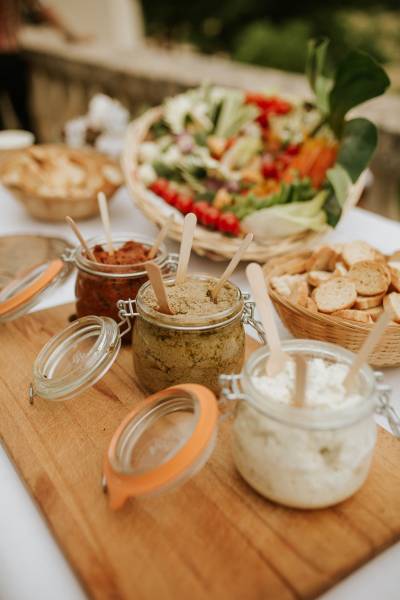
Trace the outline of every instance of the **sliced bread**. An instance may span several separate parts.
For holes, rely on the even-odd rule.
[[[307,259],[305,267],[305,271],[322,271],[333,270],[335,262],[338,258],[338,254],[332,247],[328,246],[322,246],[314,251],[311,256]]]
[[[326,313],[332,313],[336,311],[346,309],[352,307],[357,298],[357,294],[354,282],[344,277],[338,277],[320,285],[320,286],[313,291],[313,298],[317,305],[319,311]]]
[[[377,306],[375,307],[367,309],[366,309],[362,312],[367,312],[365,313],[369,314],[373,321],[376,321],[382,313],[383,311],[383,306]]]
[[[365,260],[354,263],[349,272],[349,277],[354,283],[358,294],[364,296],[374,296],[385,293],[389,286],[390,281],[387,267],[381,263],[373,260]]]
[[[356,322],[369,323],[373,323],[372,317],[366,312],[361,310],[345,309],[343,310],[335,311],[332,315]]]
[[[287,275],[275,276],[271,278],[271,285],[276,292],[281,295],[285,297],[289,297],[292,291],[298,283],[306,280],[306,275]]]
[[[400,262],[392,261],[391,260],[388,264],[391,277],[391,283],[394,289],[398,292],[400,292]]]
[[[307,280],[310,285],[314,287],[318,287],[320,284],[325,282],[329,280],[333,277],[333,273],[326,271],[320,271],[316,270],[318,271],[310,271],[307,276]]]
[[[366,242],[362,241],[353,241],[355,242],[350,242],[343,245],[342,256],[346,265],[350,267],[356,263],[361,261],[368,260],[375,260],[377,255],[376,249],[371,246]]]
[[[392,317],[395,322],[400,323],[400,293],[394,292],[388,294],[384,299],[384,308],[390,312],[393,316]]]
[[[309,292],[308,286],[306,281],[300,281],[293,289],[289,297],[289,301],[295,304],[302,306],[306,306]]]
[[[364,310],[380,306],[383,302],[384,294],[380,294],[375,296],[358,296],[354,305],[354,309]]]

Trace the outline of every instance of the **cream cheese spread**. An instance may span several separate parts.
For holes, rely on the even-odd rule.
[[[318,418],[318,425],[312,418],[299,420],[294,416],[303,409],[291,406],[295,382],[295,369],[293,361],[288,361],[284,370],[275,377],[253,376],[251,382],[260,397],[265,397],[265,406],[257,400],[260,410],[248,402],[240,402],[234,423],[233,450],[235,462],[242,476],[259,492],[268,498],[284,505],[301,508],[318,508],[332,505],[349,497],[359,489],[367,477],[376,437],[376,428],[373,417],[361,410],[361,417],[357,418],[358,407],[362,407],[363,397],[357,393],[346,395],[343,383],[349,367],[340,363],[331,363],[319,358],[310,358],[307,364],[308,368],[304,409]],[[333,413],[336,419],[334,425],[332,421]],[[267,410],[272,403],[274,410]],[[352,419],[348,417],[351,407]]]

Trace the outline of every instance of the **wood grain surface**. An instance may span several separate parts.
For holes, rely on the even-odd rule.
[[[164,496],[129,502],[120,512],[111,512],[101,488],[101,466],[103,456],[115,428],[142,394],[135,384],[130,351],[125,347],[112,370],[94,388],[77,398],[64,402],[53,403],[38,399],[33,406],[27,403],[32,364],[38,351],[48,339],[66,325],[72,306],[65,306],[35,314],[0,327],[0,337],[3,359],[0,366],[0,433],[4,444],[65,554],[90,596],[97,599],[158,599],[279,600],[314,597],[400,538],[400,444],[381,429],[371,474],[364,488],[353,498],[331,509],[310,512],[290,510],[268,502],[252,490],[236,473],[229,447],[230,419],[221,424],[216,450],[206,467],[192,480],[179,489]]]

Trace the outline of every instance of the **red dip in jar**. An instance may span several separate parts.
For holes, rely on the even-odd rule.
[[[78,270],[76,282],[76,310],[78,318],[89,315],[107,316],[119,321],[117,304],[118,300],[135,299],[139,289],[148,279],[145,267],[153,241],[138,235],[136,240],[128,239],[128,234],[121,235],[113,241],[114,253],[109,253],[104,239],[97,239],[89,240],[89,244],[96,258],[96,262],[90,260],[80,248],[78,250],[74,260]],[[162,246],[153,262],[158,263],[166,275],[169,271],[167,265],[167,255],[165,250]],[[131,332],[124,336],[125,343],[131,339]]]

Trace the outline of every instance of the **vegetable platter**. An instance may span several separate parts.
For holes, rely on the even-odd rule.
[[[165,100],[162,106],[151,109],[129,126],[122,161],[126,180],[135,202],[149,219],[161,226],[172,212],[175,216],[169,236],[180,241],[184,215],[193,211],[198,219],[193,246],[195,252],[216,259],[230,258],[237,249],[244,234],[251,231],[255,237],[244,258],[262,262],[275,255],[291,252],[312,244],[338,222],[346,210],[357,203],[365,184],[365,171],[377,146],[377,128],[366,118],[347,118],[347,113],[356,106],[385,92],[390,82],[384,70],[367,54],[354,49],[331,73],[328,68],[328,40],[310,41],[306,72],[314,96],[309,100],[284,97],[275,94],[248,92],[207,84]]]

